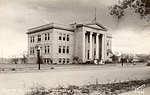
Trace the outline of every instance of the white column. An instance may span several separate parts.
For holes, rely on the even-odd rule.
[[[99,34],[97,32],[96,37],[96,59],[100,58],[99,57]]]
[[[84,63],[85,59],[85,32],[83,30],[83,33],[82,36],[83,34],[82,39],[82,60]]]
[[[93,59],[92,56],[92,34],[94,33],[90,32],[90,49],[89,54],[90,56],[88,57],[92,60]]]
[[[105,56],[105,35],[102,35],[102,55],[101,53],[102,57],[102,60],[104,60]]]
[[[88,59],[87,55],[88,57],[88,38],[89,38],[87,34],[86,37],[86,42],[85,45],[86,49],[85,53],[86,51],[85,56],[86,61]]]

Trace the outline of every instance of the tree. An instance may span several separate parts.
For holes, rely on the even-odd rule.
[[[17,64],[18,64],[19,58],[15,56],[13,56],[10,61],[12,65],[14,63]]]
[[[115,62],[116,64],[118,61],[118,56],[116,54],[112,54],[112,56],[110,57],[112,60],[115,66]]]
[[[148,22],[150,18],[150,0],[124,0],[120,1],[120,0],[117,2],[119,3],[109,7],[110,13],[112,15],[114,15],[118,17],[118,19],[125,15],[125,13],[124,15],[125,10],[130,8],[133,9],[134,12],[139,14],[141,18],[145,18],[148,17]]]
[[[21,59],[21,60],[25,65],[27,62],[27,56],[24,52]]]
[[[77,56],[73,56],[73,61],[76,61],[74,62],[79,63],[79,57]]]
[[[132,63],[134,59],[134,56],[130,54],[128,56],[127,54],[127,59],[129,63]]]
[[[143,54],[138,54],[136,55],[139,59],[139,62],[147,62],[149,59],[149,55]]]

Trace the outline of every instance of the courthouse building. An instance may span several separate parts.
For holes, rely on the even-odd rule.
[[[73,57],[77,57],[79,58],[79,62],[85,62],[91,60],[97,59],[105,61],[110,60],[110,52],[112,44],[111,40],[112,38],[111,32],[97,21],[92,21],[94,22],[84,24],[78,23],[71,24],[67,26],[62,25],[60,24],[52,23],[33,28],[28,30],[27,35],[28,33],[28,63],[36,63],[37,59],[37,51],[35,47],[38,46],[40,46],[41,47],[40,54],[43,62],[45,63],[54,64],[52,63],[63,64],[69,64],[73,63]]]

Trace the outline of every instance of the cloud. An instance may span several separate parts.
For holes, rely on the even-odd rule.
[[[27,46],[27,34],[26,36],[27,29],[35,27],[41,25],[45,24],[48,22],[54,22],[62,24],[68,24],[76,22],[82,22],[80,23],[91,22],[94,18],[94,9],[97,8],[97,18],[101,24],[102,24],[112,31],[112,32],[114,36],[113,42],[113,46],[117,51],[117,49],[121,50],[125,49],[126,50],[134,49],[135,51],[134,45],[137,46],[140,42],[141,46],[138,50],[145,50],[145,48],[149,48],[150,47],[148,42],[149,38],[149,34],[145,32],[139,33],[142,31],[143,27],[140,26],[143,25],[144,21],[141,21],[136,15],[131,12],[127,12],[128,15],[123,18],[122,20],[118,20],[114,17],[109,14],[108,6],[115,4],[118,0],[65,0],[0,0],[0,9],[1,13],[0,18],[0,44],[1,42],[0,51],[3,47],[4,48],[5,56],[11,56],[22,52],[26,50]],[[130,36],[130,39],[127,38]],[[144,45],[141,43],[145,43]],[[132,32],[131,34],[129,33]]]
[[[131,53],[146,53],[146,54],[150,52],[150,41],[149,43],[150,37],[150,33],[146,33],[145,30],[143,34],[143,32],[137,33],[131,30],[131,32],[129,29],[125,30],[125,29],[120,32],[121,33],[117,33],[114,35],[113,42],[113,50],[115,51]]]

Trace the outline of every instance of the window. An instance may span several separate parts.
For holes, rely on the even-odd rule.
[[[61,46],[59,46],[59,48],[58,52],[61,53]]]
[[[59,58],[59,63],[61,63],[61,58]]]
[[[63,46],[63,53],[65,53],[65,46]]]
[[[69,52],[69,46],[67,46],[67,55]]]
[[[47,63],[49,63],[49,58],[47,58]]]
[[[34,46],[33,49],[32,53],[34,54]]]
[[[46,58],[44,58],[44,63],[46,63]]]
[[[62,38],[62,33],[60,33],[59,36],[59,40],[63,39]]]
[[[38,42],[41,42],[41,35],[38,35]]]
[[[48,54],[49,52],[49,45],[47,49],[48,49],[47,52],[48,50]]]
[[[45,53],[47,53],[47,47],[45,45]]]
[[[45,34],[45,40],[47,40],[47,34]]]
[[[34,47],[30,47],[30,54],[34,54],[35,52],[35,48]]]
[[[65,58],[63,58],[63,64],[65,64]]]
[[[63,39],[65,42],[65,38],[66,34],[63,34]]]
[[[32,44],[32,37],[30,37],[30,41]]]
[[[67,63],[69,63],[69,58],[67,58]]]
[[[109,41],[107,41],[107,46],[109,46]]]
[[[87,56],[89,60],[89,49],[88,51],[88,56]]]
[[[69,33],[67,36],[67,41],[69,41]]]
[[[33,43],[34,41],[34,36],[31,36],[30,38],[30,42]]]
[[[107,56],[109,56],[109,53],[107,51]]]
[[[48,32],[48,40],[50,40],[50,34]]]
[[[34,35],[32,40],[33,40],[34,43]]]

